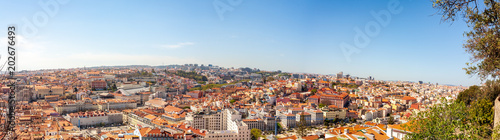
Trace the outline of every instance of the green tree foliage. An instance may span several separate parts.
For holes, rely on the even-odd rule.
[[[469,105],[474,101],[484,98],[492,102],[493,102],[500,93],[500,80],[497,80],[493,81],[490,80],[486,81],[483,87],[475,86],[475,85],[470,87],[466,90],[460,93],[457,98],[457,101],[461,101]]]
[[[485,98],[483,98],[476,101],[474,101],[470,107],[469,118],[472,125],[477,127],[477,133],[480,137],[485,138],[489,138],[491,135],[493,131],[494,113],[494,107],[493,102]]]
[[[463,136],[480,139],[488,139],[497,135],[493,128],[494,116],[494,101],[500,92],[500,81],[486,81],[485,86],[481,87],[477,86],[472,86],[468,89],[461,92],[458,96],[456,101],[445,106],[442,105],[432,108],[427,113],[432,115],[425,115],[416,117],[417,122],[429,122],[422,125],[422,128],[434,128],[434,124],[452,124],[457,128],[461,128],[458,130],[450,130],[454,128],[441,127],[439,130],[443,129],[448,131],[437,131],[445,136],[457,136],[455,137]],[[422,132],[418,132],[418,138],[432,138],[433,133],[424,133],[428,131],[424,131]],[[452,120],[445,118],[455,118],[455,122]]]
[[[196,90],[205,90],[215,88],[220,88],[225,85],[228,85],[226,84],[206,84],[208,85],[204,85],[200,87],[192,88],[190,89],[191,91]]]
[[[282,123],[277,123],[278,131],[280,134],[284,129],[281,124]]]
[[[458,94],[457,101],[463,102],[467,105],[470,105],[471,102],[478,99],[477,98],[476,95],[480,95],[481,94],[480,87],[475,85],[470,87],[468,88],[470,89],[465,90]]]
[[[259,71],[254,73],[259,74],[261,74],[263,78],[263,82],[266,83],[270,81],[274,81],[275,79],[271,76],[277,75],[281,72],[273,71],[275,72],[267,71]]]
[[[492,139],[496,140],[500,139],[500,125],[499,125],[495,127],[493,131],[492,138]]]
[[[262,131],[260,129],[254,128],[252,129],[251,130],[251,139],[253,140],[257,140],[260,136],[261,138]]]
[[[193,71],[189,72],[181,71],[183,70],[178,70],[177,72],[173,73],[167,71],[166,70],[167,74],[171,74],[179,76],[186,78],[195,79],[193,80],[200,81],[208,81],[207,77],[202,75],[200,75],[197,73]]]
[[[335,86],[347,87],[348,88],[355,89],[359,87],[359,85],[355,84],[342,83],[332,82],[332,88]]]
[[[316,92],[317,94],[317,89],[315,88],[313,89],[311,89],[311,93],[313,96]]]
[[[339,119],[335,118],[333,120],[329,120],[328,124],[328,128],[332,128],[333,127],[338,123]]]
[[[355,118],[351,118],[350,121],[352,123],[356,123],[357,122]]]
[[[407,130],[415,132],[407,135],[411,139],[490,139],[493,131],[492,127],[493,123],[493,103],[485,98],[480,99],[472,102],[470,106],[467,106],[463,101],[448,102],[442,99],[442,103],[432,107],[428,110],[417,114],[411,118],[412,120],[409,125],[403,125]]]
[[[273,81],[276,80],[272,77],[267,77],[267,81]]]
[[[287,73],[282,73],[278,74],[279,77],[283,76],[287,77],[291,77],[291,74]]]
[[[321,103],[317,106],[320,108],[322,108],[326,106],[325,104]]]
[[[259,71],[254,73],[258,74],[262,74],[260,75],[267,77],[268,76],[272,76],[280,74],[280,72],[278,71]]]
[[[297,134],[301,137],[305,136],[307,133],[307,124],[305,119],[305,115],[300,115],[300,119],[297,126]]]
[[[116,91],[117,89],[117,88],[116,84],[113,84],[112,87],[111,85],[109,90]]]
[[[102,123],[102,122],[98,124],[98,127],[102,127],[105,126],[105,123]]]
[[[387,121],[388,124],[393,125],[395,122],[395,120],[393,116],[390,116]]]
[[[493,136],[495,136],[493,127],[494,117],[494,97],[498,96],[500,89],[500,81],[487,81],[483,87],[476,86],[472,86],[468,89],[459,93],[456,101],[451,103],[446,102],[441,105],[436,106],[425,112],[418,114],[415,119],[419,127],[418,132],[414,133],[416,139],[425,138],[449,138],[456,139],[464,137],[467,137],[475,139],[488,139]],[[439,133],[441,137],[435,137],[435,135]],[[429,131],[436,132],[431,134]],[[454,127],[447,127],[452,126]]]
[[[497,129],[493,130],[493,114],[494,116],[493,104],[495,99],[500,93],[500,83],[497,79],[496,81],[486,81],[485,87],[472,86],[467,90],[461,92],[457,98],[456,102],[450,103],[446,102],[440,105],[433,107],[429,110],[421,113],[415,118],[416,126],[415,128],[416,132],[408,136],[413,139],[490,139],[492,135],[495,140],[498,136]],[[471,54],[471,62],[467,64],[467,68],[464,68],[469,75],[477,75],[483,80],[491,77],[495,79],[500,75],[500,25],[499,18],[500,6],[498,0],[485,0],[481,1],[473,0],[434,0],[433,7],[437,9],[443,21],[453,21],[456,19],[465,19],[471,30],[466,32],[467,39],[463,45],[467,53]]]
[[[475,75],[476,74],[483,79],[490,77],[495,78],[500,75],[500,23],[499,19],[500,7],[498,0],[485,0],[481,1],[473,0],[435,0],[433,6],[433,7],[437,9],[442,18],[443,21],[455,21],[455,19],[464,19],[470,28],[470,31],[464,32],[467,37],[464,47],[469,54],[471,54],[471,63],[467,63],[468,67],[463,69],[467,70],[467,74]]]
[[[329,129],[333,121],[328,119],[326,119],[323,121],[323,125],[328,129]]]
[[[485,138],[489,138],[492,134],[494,130],[493,128],[494,116],[494,101],[500,92],[500,80],[492,81],[489,80],[485,82],[484,87],[472,86],[469,89],[462,92],[458,95],[457,102],[464,102],[470,109],[469,113],[469,118],[474,126],[476,126],[479,128],[477,130],[481,137]]]
[[[76,100],[76,94],[67,93],[69,94],[65,94],[65,95],[60,98],[62,99],[71,99]]]
[[[193,88],[189,89],[190,91],[197,90],[205,90],[215,88],[221,88],[223,86],[227,85],[234,84],[242,82],[247,82],[250,80],[240,80],[242,81],[231,82],[233,83],[217,84],[211,84],[203,85],[200,87]]]
[[[231,99],[230,101],[231,105],[232,103],[233,105],[236,100],[235,99]]]
[[[330,122],[333,124],[339,123],[337,122],[340,121],[340,119],[336,118],[335,118]]]
[[[489,80],[484,83],[486,85],[483,88],[483,94],[479,94],[483,97],[487,99],[492,102],[499,96],[500,92],[500,80],[497,80],[493,81]]]
[[[302,92],[308,91],[307,90],[307,84],[303,84],[305,85],[302,85]]]
[[[402,126],[405,130],[413,132],[408,134],[407,137],[410,139],[420,140],[421,139],[460,139],[478,139],[480,138],[477,133],[477,127],[472,125],[468,118],[468,109],[464,102],[448,102],[442,99],[442,103],[429,108],[429,110],[421,112],[412,117],[410,122]]]
[[[357,84],[348,84],[347,86],[348,88],[355,89],[359,87]]]

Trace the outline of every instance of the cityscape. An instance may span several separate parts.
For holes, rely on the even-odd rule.
[[[273,1],[259,0],[155,1],[38,0],[34,1],[6,1],[0,7],[0,27],[5,27],[0,37],[0,140],[411,140],[500,139],[500,0],[446,0],[416,1],[394,0],[378,1],[277,0]]]
[[[254,130],[258,130],[265,139],[296,139],[300,137],[304,139],[334,138],[345,139],[362,137],[370,139],[400,139],[404,137],[405,132],[400,125],[408,122],[411,115],[424,110],[428,107],[440,102],[440,98],[453,99],[467,87],[442,85],[419,82],[378,80],[373,77],[357,77],[343,74],[342,72],[332,75],[289,73],[278,71],[264,71],[254,68],[227,68],[206,64],[184,64],[186,65],[99,67],[51,70],[22,71],[15,74],[16,84],[15,100],[16,104],[16,134],[18,139],[66,139],[77,137],[100,139],[154,139],[158,138],[175,139],[235,139],[250,140]],[[10,92],[9,87],[2,87],[3,98]],[[6,108],[8,104],[4,99],[1,106]]]

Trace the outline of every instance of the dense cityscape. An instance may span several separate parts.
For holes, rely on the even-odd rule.
[[[359,0],[188,0],[135,1],[102,0],[36,0],[32,1],[4,1],[0,6],[0,118],[0,140],[478,140],[485,139],[500,140],[500,0],[435,0],[427,1],[387,0],[383,1]]]
[[[404,130],[401,125],[408,123],[411,115],[425,110],[430,106],[441,103],[441,98],[455,99],[458,93],[467,87],[434,84],[421,82],[395,81],[386,81],[378,80],[373,77],[355,77],[341,72],[331,75],[299,73],[290,73],[278,71],[265,71],[253,68],[225,68],[211,65],[185,64],[186,65],[101,67],[24,71],[13,76],[16,84],[15,99],[15,134],[17,139],[145,139],[167,139],[248,140],[257,138],[268,139],[303,139],[308,140],[321,139],[403,139],[405,134],[413,132]],[[0,106],[6,108],[9,88],[3,83]]]

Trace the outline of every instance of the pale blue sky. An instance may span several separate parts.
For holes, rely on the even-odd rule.
[[[193,63],[218,65],[225,67],[252,67],[268,70],[330,74],[342,71],[347,74],[363,77],[372,76],[378,79],[387,80],[422,81],[442,84],[471,85],[481,83],[477,78],[466,75],[462,69],[469,58],[462,46],[465,38],[463,34],[468,28],[462,20],[454,23],[440,23],[440,15],[432,15],[436,12],[430,1],[401,1],[398,8],[402,8],[400,13],[392,14],[387,26],[380,26],[379,32],[368,38],[372,41],[357,53],[346,58],[340,46],[342,42],[353,45],[356,34],[355,27],[365,30],[365,26],[374,23],[380,24],[370,12],[388,11],[388,1],[354,1],[306,0],[244,0],[240,3],[230,3],[225,0],[139,1],[121,1],[73,0],[66,3],[60,3],[56,0],[46,0],[34,1],[23,0],[4,2],[0,7],[0,27],[6,27],[11,24],[16,24],[20,30],[18,60],[20,69],[70,68],[75,67],[110,65],[126,65],[141,64],[152,65]],[[55,2],[58,8],[56,12],[47,12],[39,2]],[[22,30],[28,21],[38,30],[34,33]],[[218,15],[213,3],[231,10]],[[7,43],[0,44],[5,50],[1,54],[5,56]],[[5,39],[6,35],[2,34],[0,38]],[[39,18],[36,22],[32,17]],[[48,8],[54,10],[53,5]]]

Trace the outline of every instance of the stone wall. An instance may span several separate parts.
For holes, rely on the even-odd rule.
[[[495,128],[499,125],[500,119],[500,96],[495,99],[494,108],[494,113],[495,111],[494,118],[494,128]]]

